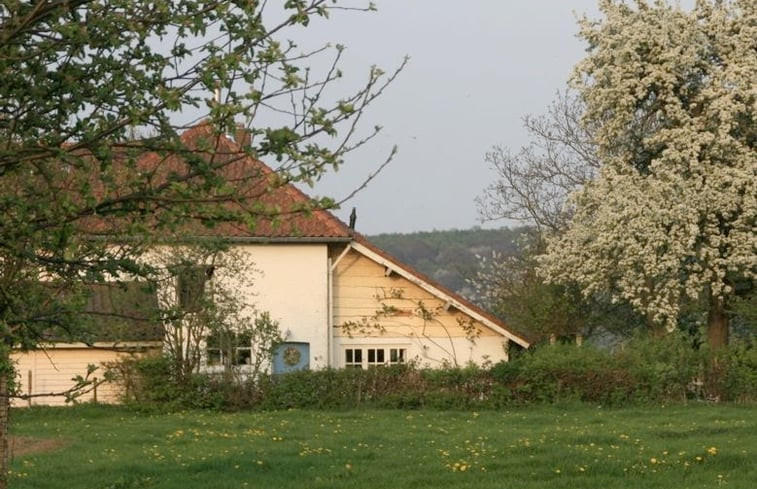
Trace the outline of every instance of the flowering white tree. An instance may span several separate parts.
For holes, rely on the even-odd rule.
[[[540,263],[542,274],[552,282],[578,282],[586,295],[609,290],[616,300],[627,300],[661,330],[674,328],[685,303],[695,301],[706,306],[709,343],[715,348],[728,342],[727,304],[737,283],[752,282],[757,274],[757,234],[755,228],[757,209],[757,125],[757,4],[750,0],[699,1],[689,12],[662,0],[653,3],[604,0],[600,3],[601,21],[581,20],[581,35],[589,44],[588,55],[576,68],[572,82],[585,101],[585,124],[593,125],[602,166],[599,176],[570,198],[576,212],[566,233],[554,237]]]

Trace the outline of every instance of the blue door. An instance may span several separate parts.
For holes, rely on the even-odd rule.
[[[299,342],[285,342],[280,345],[275,352],[273,364],[273,373],[278,374],[301,370],[309,368],[309,343]]]

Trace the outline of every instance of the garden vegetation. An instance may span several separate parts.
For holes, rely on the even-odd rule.
[[[757,349],[745,343],[711,353],[705,344],[694,348],[689,337],[680,334],[653,339],[637,338],[612,351],[589,346],[553,345],[522,352],[509,361],[485,367],[471,365],[461,368],[427,369],[416,363],[367,369],[330,369],[295,372],[246,380],[238,375],[216,374],[196,374],[185,385],[175,382],[171,372],[169,359],[159,356],[128,360],[118,365],[119,377],[124,386],[125,401],[140,407],[158,409],[211,408],[223,410],[312,408],[321,409],[385,408],[496,409],[529,404],[558,404],[579,402],[605,406],[621,406],[632,404],[684,403],[690,401],[721,402],[757,402]]]

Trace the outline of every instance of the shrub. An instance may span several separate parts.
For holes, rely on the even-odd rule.
[[[173,380],[170,361],[161,355],[123,360],[117,369],[126,388],[128,402],[165,409],[206,408],[229,410],[309,408],[314,409],[350,409],[362,407],[411,409],[484,409],[536,403],[560,404],[582,402],[611,406],[632,403],[662,403],[701,399],[748,402],[757,400],[757,350],[752,345],[742,344],[712,354],[705,348],[696,348],[687,336],[671,336],[664,338],[635,338],[615,353],[586,346],[556,345],[542,347],[486,369],[472,365],[462,368],[422,369],[412,364],[367,369],[326,369],[315,371],[301,371],[252,379],[220,374],[196,374],[182,385]]]
[[[693,388],[692,382],[701,382],[702,370],[707,354],[706,347],[699,348],[691,336],[683,333],[675,333],[660,337],[637,337],[628,342],[615,356],[621,368],[626,369],[636,384],[634,396],[640,401],[652,402],[685,401],[691,397],[698,397],[697,389]]]
[[[740,402],[753,401],[757,399],[757,349],[754,344],[740,342],[718,352],[709,358],[704,375],[704,393],[708,399]]]
[[[492,378],[505,387],[499,391],[497,404],[506,401],[500,397],[507,394],[510,401],[518,404],[539,402],[556,403],[580,401],[604,404],[613,404],[625,401],[631,384],[627,374],[617,367],[612,356],[607,352],[595,349],[589,346],[577,347],[570,345],[548,345],[521,356],[508,363],[499,363],[492,368]]]

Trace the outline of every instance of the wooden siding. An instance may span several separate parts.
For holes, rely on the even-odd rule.
[[[339,261],[334,272],[333,317],[336,366],[342,366],[340,349],[351,344],[367,344],[368,338],[373,338],[375,344],[397,344],[405,341],[410,349],[410,358],[427,357],[426,353],[433,349],[437,350],[431,363],[445,362],[456,364],[472,361],[479,363],[486,358],[496,361],[506,359],[506,340],[502,335],[454,308],[447,305],[444,301],[382,265],[353,250]],[[471,328],[476,331],[476,338],[474,342],[469,341]],[[441,358],[450,356],[453,351],[460,358]],[[424,319],[424,311],[431,314]]]
[[[29,380],[31,375],[31,394],[57,393],[65,391],[74,385],[73,379],[78,375],[85,376],[88,364],[93,364],[101,368],[92,374],[92,378],[102,378],[104,364],[117,360],[128,353],[122,353],[110,350],[81,347],[54,347],[49,349],[13,353],[12,358],[16,363],[17,379],[20,385],[20,394],[29,394]],[[103,383],[94,391],[89,392],[76,399],[80,402],[90,402],[96,400],[103,403],[119,403],[121,392],[120,386],[112,383]],[[31,398],[31,401],[19,399],[13,400],[13,406],[45,405],[58,406],[66,404],[64,396],[43,396]]]

